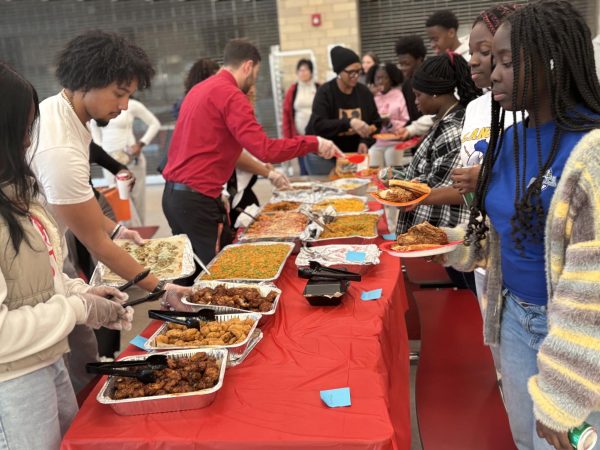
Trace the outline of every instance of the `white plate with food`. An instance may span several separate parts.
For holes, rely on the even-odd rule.
[[[438,255],[448,253],[456,249],[463,241],[457,241],[449,242],[447,235],[442,229],[434,226],[427,222],[423,222],[410,228],[406,233],[398,235],[396,241],[381,243],[379,248],[393,256],[408,258],[414,258]]]
[[[433,246],[423,249],[407,250],[399,251],[392,248],[399,245],[395,242],[385,242],[379,245],[379,249],[393,256],[407,258],[413,258],[433,256],[448,253],[454,251],[457,247],[463,243],[463,241],[454,241],[445,245]],[[419,246],[413,246],[416,248]]]

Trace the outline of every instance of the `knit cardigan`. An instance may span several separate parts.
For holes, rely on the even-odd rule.
[[[528,388],[533,400],[535,417],[551,429],[565,431],[580,425],[593,412],[600,411],[600,129],[586,134],[574,148],[566,164],[550,205],[545,228],[545,260],[548,295],[548,333],[539,350],[537,358],[539,373],[529,379]],[[468,247],[463,246],[448,255],[447,264],[465,272],[481,266],[487,269],[487,278],[482,303],[484,319],[484,341],[490,345],[499,345],[500,324],[503,305],[501,263],[499,238],[492,226],[479,251],[472,245]],[[446,229],[450,240],[461,239],[465,233],[464,228]]]

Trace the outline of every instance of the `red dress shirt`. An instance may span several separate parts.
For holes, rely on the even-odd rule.
[[[232,74],[227,69],[222,71],[193,87],[185,97],[178,117],[168,154],[168,161],[163,173],[165,180],[172,182],[185,184],[191,188],[211,198],[219,197],[224,183],[230,178],[243,147],[263,162],[281,162],[319,150],[317,138],[313,136],[302,136],[289,139],[269,139],[257,121],[251,103],[239,88]]]

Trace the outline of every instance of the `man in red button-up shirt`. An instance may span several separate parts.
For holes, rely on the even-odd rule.
[[[167,164],[162,174],[167,182],[163,195],[163,210],[174,234],[186,233],[190,239],[194,250],[204,263],[208,263],[223,246],[231,242],[232,234],[228,223],[225,207],[220,197],[223,186],[231,176],[243,147],[263,162],[283,162],[312,152],[329,159],[340,153],[339,149],[330,141],[314,136],[301,136],[290,139],[269,139],[257,121],[251,104],[245,95],[257,80],[261,58],[256,47],[244,40],[231,40],[225,48],[224,67],[220,72],[197,85],[189,91],[182,104],[169,150]]]

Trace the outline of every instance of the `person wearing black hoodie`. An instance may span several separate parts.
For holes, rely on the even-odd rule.
[[[370,136],[381,126],[381,120],[372,94],[366,86],[358,83],[361,70],[360,58],[354,51],[337,45],[331,51],[331,61],[337,77],[324,84],[318,90],[313,101],[312,114],[306,132],[332,140],[343,152],[352,152],[367,153],[368,149],[376,141]],[[335,165],[335,160],[326,160],[316,155],[308,155],[305,160],[309,175],[327,175]]]

